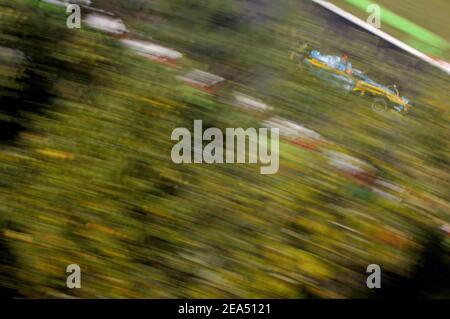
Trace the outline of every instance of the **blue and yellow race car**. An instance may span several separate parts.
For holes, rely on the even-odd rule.
[[[385,111],[389,106],[401,113],[406,112],[411,106],[410,102],[406,97],[400,96],[399,92],[395,85],[387,86],[381,84],[371,79],[363,72],[357,69],[353,69],[351,64],[348,60],[348,56],[344,54],[342,57],[331,55],[325,55],[317,50],[308,50],[308,46],[306,45],[301,48],[300,53],[293,53],[290,58],[294,60],[297,56],[301,58],[302,65],[307,65],[314,75],[340,87],[345,90],[364,96],[370,96],[373,98],[372,107],[375,111],[380,112]]]

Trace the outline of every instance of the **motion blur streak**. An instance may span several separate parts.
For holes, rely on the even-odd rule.
[[[0,0],[0,289],[1,296],[59,298],[341,298],[404,297],[449,298],[450,205],[449,200],[449,76],[324,10],[310,1],[230,0],[144,0],[126,1],[112,0],[80,1],[82,28],[67,29],[65,5],[54,5],[59,1],[19,0]],[[171,132],[179,126],[192,130],[193,120],[203,120],[203,128],[276,127],[280,129],[279,172],[261,176],[258,164],[174,164],[171,159]],[[396,84],[413,106],[405,115],[391,110],[373,112],[370,98],[351,94],[318,77],[289,56],[305,43],[327,54],[347,54],[354,67],[385,84]],[[368,264],[378,264],[382,270],[381,289],[368,289],[366,283]],[[81,266],[81,289],[66,287],[66,266],[73,264]],[[428,7],[429,21],[438,7]]]

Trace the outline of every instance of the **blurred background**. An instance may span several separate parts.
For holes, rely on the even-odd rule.
[[[96,0],[70,1],[81,5],[81,28],[67,28],[66,2],[54,0],[0,0],[0,294],[4,297],[49,298],[450,298],[449,114],[450,76],[307,0]],[[193,121],[201,119],[205,127],[261,127],[269,121],[281,127],[296,123],[298,129],[280,138],[280,168],[277,174],[261,175],[257,164],[174,164],[169,156],[174,142],[169,139],[175,127],[193,128]],[[306,43],[326,54],[348,54],[353,66],[385,85],[395,84],[414,106],[405,115],[391,110],[375,113],[368,98],[349,94],[316,77],[288,56]],[[449,60],[449,4],[446,0],[378,1],[388,9],[428,31],[415,37],[394,23],[381,21],[383,30],[440,59]],[[377,263],[382,269],[381,289],[366,288],[366,266]],[[81,289],[66,288],[66,266],[75,263],[81,266]],[[364,19],[366,14],[356,1],[332,1]]]

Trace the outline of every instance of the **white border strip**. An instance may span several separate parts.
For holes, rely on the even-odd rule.
[[[405,43],[382,31],[378,29],[366,22],[342,9],[331,3],[327,1],[321,0],[311,0],[317,4],[355,24],[376,35],[394,45],[407,52],[432,65],[442,70],[450,75],[450,66],[446,66],[440,63],[434,59],[423,53],[413,48]]]

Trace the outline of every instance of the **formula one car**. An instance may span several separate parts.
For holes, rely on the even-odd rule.
[[[355,69],[353,75],[359,80],[357,80],[353,89],[353,92],[358,93],[362,96],[367,95],[374,97],[372,108],[376,111],[382,111],[386,110],[388,106],[392,106],[396,111],[401,112],[406,112],[411,106],[409,99],[405,97],[400,95],[396,85],[384,86],[374,81],[367,77],[364,73],[360,71]]]
[[[386,86],[378,83],[369,78],[364,72],[352,68],[351,62],[348,61],[348,56],[344,55],[342,57],[329,55],[324,55],[317,50],[311,50],[308,45],[304,45],[299,51],[299,53],[292,53],[291,59],[298,57],[302,59],[302,64],[308,66],[312,73],[318,77],[336,85],[347,91],[355,93],[364,96],[370,96],[373,98],[372,107],[375,111],[380,112],[385,111],[389,106],[401,113],[406,112],[411,106],[410,102],[407,98],[400,95],[395,85],[390,86]]]

